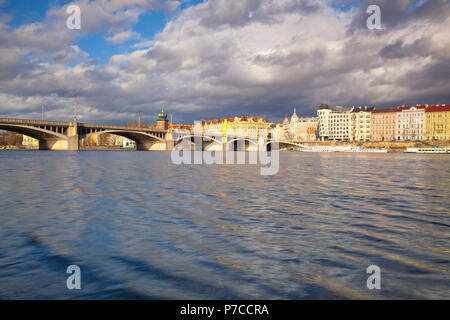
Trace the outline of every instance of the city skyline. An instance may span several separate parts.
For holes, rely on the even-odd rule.
[[[289,0],[273,2],[244,0],[237,6],[227,1],[155,1],[151,0],[73,1],[24,2],[1,0],[0,5],[0,33],[2,61],[0,65],[0,116],[40,120],[41,107],[44,103],[48,119],[70,120],[73,116],[73,103],[77,103],[79,120],[88,122],[105,121],[112,124],[120,124],[138,116],[148,122],[163,107],[173,112],[175,122],[191,123],[195,120],[249,115],[270,119],[274,122],[282,122],[284,114],[295,108],[304,116],[314,116],[319,104],[351,106],[367,105],[379,108],[388,108],[400,105],[444,104],[450,100],[449,44],[450,6],[447,1],[369,1],[381,7],[382,30],[369,30],[366,26],[368,1],[297,1]],[[81,30],[66,29],[66,8],[71,3],[81,8]]]
[[[41,121],[32,120],[0,118],[2,129],[24,134],[22,145],[28,148],[49,148],[53,150],[79,150],[79,147],[107,145],[112,144],[112,146],[122,145],[126,147],[134,140],[134,146],[141,150],[169,150],[179,143],[180,136],[201,135],[206,134],[205,138],[215,140],[214,136],[240,136],[250,140],[260,134],[264,135],[270,132],[269,136],[283,143],[297,143],[323,141],[357,142],[432,141],[448,141],[450,137],[449,125],[450,105],[399,106],[395,108],[377,108],[365,106],[346,108],[342,106],[331,107],[322,103],[317,110],[317,117],[298,117],[295,107],[289,120],[287,113],[282,123],[275,123],[263,118],[248,116],[236,116],[232,118],[219,118],[212,120],[197,121],[192,125],[173,124],[171,113],[170,122],[167,113],[160,110],[156,124],[146,124],[140,119],[128,122],[123,126],[117,127],[100,124],[78,123],[75,117],[73,122],[57,122],[44,120],[44,108]],[[3,144],[18,146],[16,136],[10,134],[8,139],[3,139]],[[98,135],[103,136],[99,140]]]

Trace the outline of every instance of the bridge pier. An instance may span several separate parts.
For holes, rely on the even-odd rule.
[[[154,142],[140,141],[136,141],[136,149],[140,151],[165,151],[166,149],[166,143],[162,142]]]
[[[62,139],[58,140],[39,140],[39,150],[43,150],[64,151],[77,151],[78,149],[78,138],[76,137],[70,137],[69,139],[65,140]]]
[[[166,140],[165,145],[166,148],[164,149],[167,151],[172,151],[174,148],[174,142],[171,138],[170,140]]]
[[[57,139],[53,138],[43,139],[39,139],[39,150],[43,150],[66,151],[75,151],[79,150],[79,145],[78,126],[76,122],[70,124],[67,130],[67,134],[66,139]]]

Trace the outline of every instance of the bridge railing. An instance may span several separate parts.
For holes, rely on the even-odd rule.
[[[95,124],[83,123],[79,123],[77,124],[81,127],[97,129],[101,129],[122,130],[140,131],[151,132],[166,132],[167,130],[157,128],[139,127],[131,127],[121,126],[105,125]]]
[[[21,124],[27,124],[42,125],[46,125],[65,126],[69,126],[70,122],[53,121],[31,120],[22,119],[8,118],[0,118],[0,123],[4,123]]]

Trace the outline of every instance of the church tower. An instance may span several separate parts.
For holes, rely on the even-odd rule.
[[[162,108],[161,112],[158,114],[157,127],[159,129],[167,130],[168,128],[168,124],[167,115]]]
[[[283,123],[283,125],[288,125],[289,124],[289,120],[286,112],[285,117]]]
[[[299,118],[296,113],[296,108],[294,108],[294,111],[292,116],[291,117],[291,121],[289,122],[294,123],[295,123],[299,121]]]

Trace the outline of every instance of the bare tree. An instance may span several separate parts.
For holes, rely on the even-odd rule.
[[[110,134],[109,136],[108,134],[108,145],[111,146],[116,146],[121,144],[122,137],[119,136],[114,134]]]
[[[15,146],[22,146],[23,136],[24,135],[13,132],[7,131],[5,132],[3,132],[0,137],[0,144],[4,145]]]

